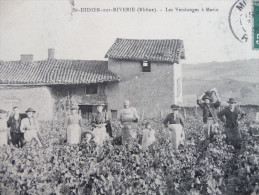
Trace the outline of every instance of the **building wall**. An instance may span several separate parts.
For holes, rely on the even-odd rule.
[[[176,79],[181,77],[181,73],[175,73],[175,71],[180,71],[180,67],[174,67],[174,65],[167,63],[151,63],[151,72],[142,72],[142,67],[140,62],[109,59],[108,64],[110,70],[115,73],[119,75],[121,79],[119,83],[111,83],[107,85],[106,91],[108,107],[109,110],[115,110],[119,111],[123,106],[123,101],[128,98],[131,102],[132,106],[136,107],[140,116],[144,115],[144,117],[161,117],[170,112],[170,106],[172,103],[176,103]],[[181,95],[177,98],[181,100]]]
[[[92,112],[96,112],[96,105],[101,104],[105,104],[107,103],[107,99],[105,93],[105,84],[97,84],[98,86],[97,94],[86,94],[85,92],[87,87],[91,87],[93,85],[61,85],[53,86],[51,87],[53,96],[55,100],[55,118],[58,118],[62,112],[66,111],[68,114],[70,111],[69,109],[71,101],[72,102],[77,104],[81,107],[78,109],[84,109],[80,106],[90,106],[92,110]],[[85,115],[86,110],[81,110],[83,115],[84,113]],[[82,116],[85,117],[87,116]]]
[[[12,111],[13,106],[19,106],[21,112],[25,112],[29,106],[35,109],[39,115],[38,114],[38,119],[41,120],[51,120],[53,116],[53,108],[54,100],[52,96],[51,91],[49,87],[41,86],[37,87],[29,86],[31,87],[21,86],[16,86],[18,87],[10,86],[1,86],[0,89],[0,108],[8,111]]]
[[[104,84],[100,84],[99,86],[98,84],[98,90],[97,94],[89,94],[89,95],[85,93],[85,88],[91,86],[89,85],[65,85],[53,86],[51,87],[52,91],[53,94],[56,100],[58,100],[62,98],[67,98],[67,97],[71,98],[71,100],[75,102],[79,105],[90,105],[105,104],[107,100],[105,93],[105,86]]]
[[[0,86],[0,109],[4,109],[8,111],[12,111],[13,106],[19,106],[22,113],[29,107],[33,108],[39,113],[38,120],[53,120],[55,117],[55,115],[59,108],[58,106],[58,102],[64,101],[68,98],[79,105],[89,105],[106,104],[107,99],[105,93],[105,85],[101,84],[98,88],[98,94],[85,95],[85,88],[88,85],[68,85],[46,86],[4,86]]]

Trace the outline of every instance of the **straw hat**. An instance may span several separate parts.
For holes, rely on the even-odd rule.
[[[29,108],[24,112],[28,113],[26,112],[31,112],[35,113],[36,112],[33,108]]]
[[[0,110],[0,114],[8,113],[4,110],[2,109],[0,109]]]

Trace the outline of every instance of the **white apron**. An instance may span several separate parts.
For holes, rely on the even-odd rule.
[[[105,141],[109,139],[109,136],[107,132],[106,133],[106,128],[104,124],[102,127],[96,127],[93,131],[94,139],[93,139],[95,143],[99,146],[102,146]]]
[[[176,151],[178,150],[178,146],[181,144],[183,144],[183,142],[185,139],[185,134],[183,130],[183,128],[181,124],[170,124],[169,126],[168,124],[169,134],[171,142],[172,149],[176,150]]]

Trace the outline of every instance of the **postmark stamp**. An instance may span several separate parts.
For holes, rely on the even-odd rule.
[[[254,1],[253,4],[253,11],[254,15],[253,19],[254,17],[253,24],[253,49],[259,49],[259,1]]]
[[[251,40],[252,28],[252,21],[253,15],[251,7],[249,2],[245,0],[237,0],[231,8],[229,14],[229,25],[232,32],[236,39],[243,43],[246,43],[250,41]]]

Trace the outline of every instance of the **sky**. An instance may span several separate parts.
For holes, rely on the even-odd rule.
[[[259,59],[259,51],[252,49],[251,40],[246,43],[241,43],[235,38],[230,29],[228,19],[230,9],[236,0],[216,1],[217,0],[195,1],[143,1],[81,0],[75,0],[75,9],[88,8],[111,8],[115,7],[154,8],[158,9],[156,13],[148,12],[143,13],[133,12],[129,13],[123,12],[118,13],[90,12],[79,12],[71,14],[71,5],[69,0],[0,0],[0,60],[20,60],[20,54],[34,54],[34,60],[42,60],[47,58],[47,52],[48,48],[55,48],[55,58],[62,59],[99,60],[105,60],[104,56],[113,43],[117,38],[142,39],[182,39],[184,43],[186,58],[183,63],[202,63],[214,61],[224,61],[241,60],[255,58]],[[208,7],[220,10],[216,12],[177,12],[175,8],[199,9]],[[174,10],[173,12],[165,12],[166,8]]]

